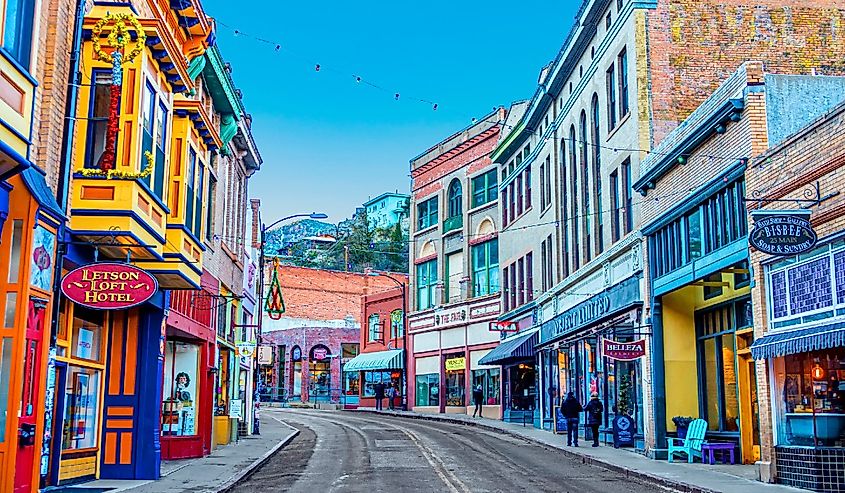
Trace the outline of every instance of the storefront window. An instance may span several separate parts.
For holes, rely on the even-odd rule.
[[[416,399],[415,397],[416,406],[439,406],[439,374],[427,374],[425,375],[417,375],[416,378]]]
[[[481,385],[483,393],[483,403],[486,405],[496,405],[500,404],[500,369],[494,369],[472,370],[473,382],[473,389]]]
[[[778,377],[777,421],[778,445],[845,447],[845,348],[839,348],[787,356],[776,361],[776,373]]]
[[[65,403],[62,448],[64,450],[93,448],[97,446],[99,379],[99,371],[73,366],[68,366]]]
[[[465,366],[466,362],[463,353],[456,353],[445,356],[446,396],[446,406],[465,406],[466,402],[465,398],[466,380]]]
[[[164,369],[164,381],[161,431],[162,435],[183,436],[196,434],[196,411],[198,399],[197,388],[197,382],[199,355],[199,347],[193,344],[175,341],[167,341],[165,350]]]
[[[96,310],[89,309],[79,305],[75,305],[73,311],[73,323],[71,347],[71,355],[76,358],[94,361],[101,361],[101,340],[105,318],[105,312]]]
[[[331,392],[331,377],[330,360],[324,361],[312,361],[310,364],[310,370],[311,386],[310,393],[318,397],[322,397],[329,396]]]
[[[511,393],[510,409],[515,410],[534,410],[535,406],[536,387],[535,378],[535,369],[533,364],[527,363],[523,363],[508,368]]]
[[[391,371],[364,371],[364,391],[362,395],[365,397],[375,397],[375,392],[374,388],[375,384],[381,382],[388,386],[391,382]]]
[[[217,385],[215,395],[215,416],[228,416],[229,385],[229,368],[230,354],[228,350],[220,348],[218,358],[218,372]]]
[[[344,372],[344,395],[351,396],[358,396],[360,388],[360,373],[357,371],[353,371],[349,372]]]
[[[746,297],[742,300],[695,313],[698,337],[700,394],[703,418],[708,421],[708,429],[714,431],[739,432],[739,412],[735,333],[737,317],[735,315],[737,308],[744,309]]]

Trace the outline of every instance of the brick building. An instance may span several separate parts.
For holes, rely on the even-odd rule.
[[[761,445],[771,431],[759,408],[758,373],[765,370],[752,359],[750,347],[754,339],[750,274],[749,260],[746,200],[758,194],[745,183],[745,172],[750,160],[826,111],[842,99],[845,77],[779,75],[764,72],[762,62],[748,62],[738,69],[642,162],[641,176],[632,186],[642,197],[642,233],[646,241],[647,324],[651,327],[651,345],[644,371],[651,376],[652,386],[645,389],[646,401],[654,404],[649,414],[649,440],[658,443],[677,432],[674,416],[700,417],[708,422],[707,440],[736,442],[742,462],[769,466],[770,455],[761,455]]]
[[[373,387],[378,382],[392,386],[398,391],[393,404],[401,408],[406,402],[408,380],[405,376],[406,362],[405,341],[405,321],[407,310],[407,300],[408,276],[403,274],[379,273],[375,275],[388,276],[395,279],[396,285],[391,288],[372,292],[361,297],[361,309],[359,347],[361,352],[352,360],[344,361],[344,378],[351,383],[343,388],[349,390],[345,404],[348,406],[375,407],[375,395]]]
[[[836,75],[845,73],[845,40],[834,32],[845,16],[840,1],[737,1],[733,2],[678,0],[584,0],[574,26],[554,60],[540,71],[537,90],[529,101],[515,105],[491,159],[499,166],[502,225],[499,240],[501,265],[508,270],[504,285],[502,321],[516,324],[522,333],[504,340],[515,348],[533,344],[530,333],[535,331],[539,347],[534,356],[537,379],[532,408],[536,425],[550,430],[556,400],[565,391],[573,391],[582,401],[596,391],[607,408],[603,429],[610,430],[614,418],[613,405],[622,402],[637,428],[636,446],[643,449],[664,448],[663,431],[652,429],[649,369],[640,358],[621,371],[600,349],[602,339],[632,342],[647,336],[648,287],[645,281],[641,213],[644,202],[635,198],[631,185],[643,175],[641,162],[746,60],[761,60],[769,72]]]
[[[362,274],[279,265],[276,272],[284,303],[285,310],[280,319],[274,320],[264,311],[262,325],[262,344],[275,346],[273,364],[263,366],[260,371],[267,396],[270,400],[343,402],[345,393],[357,390],[355,380],[344,381],[341,371],[343,362],[358,355],[360,333],[361,297],[366,294],[396,288],[390,279]],[[269,291],[273,287],[274,268],[271,262],[265,269],[265,289]]]
[[[490,417],[501,417],[501,380],[498,368],[480,362],[498,344],[499,334],[491,331],[489,325],[499,312],[498,209],[498,174],[491,166],[489,155],[494,147],[507,113],[504,108],[499,108],[468,127],[442,141],[411,160],[412,190],[411,204],[412,220],[410,251],[412,288],[408,321],[412,361],[408,369],[410,405],[419,412],[467,413],[472,386],[483,386],[486,403],[484,414]]]
[[[750,352],[757,361],[757,397],[761,426],[761,473],[765,479],[775,478],[777,482],[818,491],[845,491],[845,338],[843,306],[845,287],[845,254],[842,249],[845,229],[845,199],[841,194],[845,184],[845,104],[840,104],[816,121],[773,146],[750,162],[745,177],[749,196],[760,200],[749,202],[750,226],[772,214],[808,218],[819,240],[812,249],[800,255],[770,255],[756,249],[751,249],[750,257],[754,283],[751,290],[755,341]]]

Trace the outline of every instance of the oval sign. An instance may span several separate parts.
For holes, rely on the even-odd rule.
[[[128,264],[114,263],[98,263],[80,267],[68,273],[62,280],[61,290],[73,302],[90,308],[104,310],[125,309],[143,303],[152,297],[158,289],[157,281],[153,276],[141,269]]]
[[[313,350],[313,354],[314,360],[323,360],[327,357],[327,352],[325,348],[316,348]]]
[[[603,339],[603,354],[608,358],[623,361],[633,361],[645,355],[646,343],[645,339],[629,342],[619,342],[608,339]]]
[[[785,215],[776,215],[762,218],[756,221],[748,240],[754,247],[763,252],[771,255],[788,256],[800,254],[812,249],[816,245],[817,236],[809,221],[801,217]]]

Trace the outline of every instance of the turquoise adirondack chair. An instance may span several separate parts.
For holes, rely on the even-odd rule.
[[[689,424],[686,437],[683,439],[668,437],[668,462],[673,462],[673,455],[676,453],[686,453],[688,463],[692,463],[695,456],[702,458],[702,446],[707,428],[707,422],[702,419],[696,419]]]

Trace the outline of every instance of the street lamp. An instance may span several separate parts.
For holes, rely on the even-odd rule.
[[[403,406],[403,410],[408,411],[407,399],[408,387],[408,351],[407,346],[406,313],[406,284],[385,272],[366,269],[365,271],[366,275],[374,277],[384,277],[389,279],[395,283],[401,290],[402,314],[402,333],[404,357],[404,366],[402,374],[403,384],[402,400]]]

